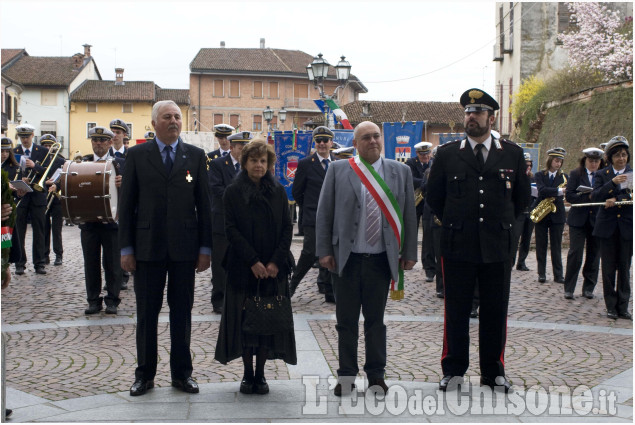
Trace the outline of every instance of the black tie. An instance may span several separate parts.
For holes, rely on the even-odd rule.
[[[168,176],[169,175],[172,169],[173,163],[171,156],[172,147],[170,145],[166,145],[164,148],[164,152],[166,153],[165,165]]]
[[[240,163],[237,162],[235,165],[235,168],[237,174],[240,170]]]
[[[25,150],[25,155],[28,157],[30,157],[30,150],[28,149]]]
[[[327,171],[329,166],[329,160],[327,159],[323,159],[322,162],[324,164],[324,168],[326,172]]]
[[[222,152],[222,157],[225,157],[228,153],[229,152]]]
[[[593,186],[594,172],[591,172],[589,178],[591,187],[592,186]]]
[[[554,180],[554,176],[555,176],[554,174],[550,174],[549,178],[551,186],[553,184]]]
[[[479,143],[480,144],[477,144],[475,148],[476,150],[476,157],[479,167],[480,170],[484,167],[484,158],[482,150],[484,147],[484,145]]]
[[[122,158],[125,156],[120,152],[115,152],[115,155],[114,156],[118,158]]]

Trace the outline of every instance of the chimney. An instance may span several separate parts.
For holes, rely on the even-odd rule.
[[[80,69],[83,65],[84,57],[82,54],[78,53],[77,53],[72,56],[73,66],[74,69]]]
[[[124,81],[123,80],[124,68],[115,68],[116,79],[115,84],[116,85],[125,85]]]
[[[260,48],[263,49],[265,48],[265,38],[260,38]]]
[[[89,58],[91,55],[91,50],[92,45],[86,44],[83,45],[84,49],[84,56],[85,58]]]
[[[223,48],[225,48],[225,41],[221,41],[220,43],[220,47]]]

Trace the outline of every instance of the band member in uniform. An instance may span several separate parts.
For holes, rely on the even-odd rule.
[[[574,299],[574,293],[580,269],[582,265],[583,257],[585,257],[584,265],[582,269],[583,279],[582,295],[589,299],[594,298],[593,292],[597,283],[599,269],[600,255],[599,240],[592,235],[599,207],[594,206],[574,207],[569,210],[567,221],[569,228],[570,247],[567,256],[564,290],[564,299]],[[577,191],[579,186],[593,187],[593,181],[598,170],[604,167],[603,158],[604,152],[597,148],[588,148],[583,150],[584,155],[580,160],[579,167],[571,171],[565,197],[568,202],[572,204],[590,203],[590,191],[582,192]],[[586,256],[585,253],[585,242],[586,244]]]
[[[27,224],[27,218],[30,217],[33,232],[32,245],[32,259],[36,274],[46,274],[45,265],[46,265],[44,239],[45,225],[46,193],[35,190],[26,194],[20,201],[17,210],[16,229],[22,249],[21,261],[16,262],[16,275],[24,275],[25,265],[27,260],[25,248]],[[22,174],[23,180],[30,184],[41,178],[49,163],[42,164],[48,153],[48,149],[33,143],[34,133],[34,127],[28,124],[17,126],[16,131],[20,139],[20,144],[14,148],[14,154],[27,157],[25,164],[26,168]],[[31,181],[26,177],[31,173]]]
[[[147,131],[144,135],[144,139],[148,142],[154,139],[155,135],[156,134],[152,131]]]
[[[479,349],[481,376],[480,385],[507,392],[511,391],[511,384],[505,376],[504,357],[513,247],[513,224],[526,207],[529,199],[530,189],[522,148],[512,142],[490,136],[499,105],[490,95],[479,89],[468,89],[459,100],[465,111],[464,126],[468,138],[439,146],[429,177],[427,195],[429,205],[442,223],[441,250],[445,297],[445,315],[442,363],[443,377],[438,388],[443,391],[454,388],[461,383],[469,364],[469,319],[475,286],[478,285],[480,300]]]
[[[368,120],[355,126],[353,144],[359,154],[355,159],[336,161],[329,166],[320,195],[316,217],[316,250],[321,266],[331,270],[335,298],[339,354],[338,383],[334,389],[336,397],[350,393],[355,386],[353,382],[358,372],[358,345],[360,308],[364,318],[365,358],[364,370],[367,376],[369,390],[376,391],[380,388],[386,393],[388,388],[384,380],[386,363],[386,328],[383,317],[392,280],[398,283],[401,270],[412,270],[417,258],[416,213],[414,205],[414,191],[411,172],[406,165],[394,160],[382,158],[383,138],[377,125]],[[403,296],[401,285],[395,284],[393,297]]]
[[[597,173],[591,198],[595,202],[605,202],[605,207],[600,207],[596,221],[593,236],[600,238],[601,263],[604,297],[608,317],[612,319],[623,318],[632,321],[632,315],[628,310],[628,305],[631,293],[630,272],[633,252],[633,205],[615,205],[620,201],[632,201],[632,169],[629,163],[631,159],[628,141],[622,136],[615,136],[607,143],[605,153],[609,165]],[[626,173],[630,173],[630,185],[627,184],[629,179]]]
[[[191,377],[193,369],[190,349],[191,315],[194,299],[195,271],[200,273],[209,268],[211,249],[211,213],[208,189],[205,151],[184,142],[179,137],[182,126],[181,110],[175,102],[168,100],[154,103],[151,122],[157,135],[153,141],[133,146],[128,152],[122,183],[119,207],[119,232],[122,268],[134,273],[134,286],[137,309],[137,354],[138,366],[135,371],[135,381],[130,390],[131,396],[140,396],[154,386],[157,363],[157,326],[167,279],[167,296],[171,344],[170,351],[170,363],[172,386],[189,393],[199,393],[198,385]]]
[[[514,247],[515,251],[512,260],[512,265],[516,264],[516,270],[523,271],[530,271],[525,262],[530,250],[531,237],[534,228],[534,224],[530,217],[530,211],[529,206],[517,220],[516,225]],[[530,182],[534,183],[534,175],[532,171],[533,165],[533,161],[530,153],[526,152],[524,154],[526,168],[526,172],[530,179]],[[529,205],[533,204],[536,198],[530,195]],[[518,261],[516,262],[516,254],[518,254]]]
[[[51,234],[52,234],[53,251],[55,254],[54,266],[62,265],[63,259],[63,251],[62,232],[63,220],[61,204],[59,199],[55,194],[58,189],[58,185],[52,184],[55,182],[46,181],[50,184],[47,188],[47,208],[45,211],[45,258],[46,264],[50,264]],[[51,150],[53,145],[57,142],[56,138],[50,134],[46,134],[40,137],[39,143],[50,150],[52,156],[56,150]],[[50,176],[63,166],[65,159],[61,154],[56,155],[55,164],[51,167]]]
[[[129,128],[123,120],[119,119],[113,119],[110,123],[110,128],[114,136],[112,139],[112,145],[108,152],[111,157],[120,158],[126,158],[128,149],[124,144],[124,138],[128,137]]]
[[[228,138],[229,154],[224,157],[222,153],[209,163],[209,168],[208,172],[212,219],[212,276],[211,280],[212,285],[211,301],[214,313],[222,313],[224,302],[224,296],[226,284],[226,271],[222,264],[228,247],[228,243],[225,232],[225,212],[222,200],[226,189],[233,181],[240,170],[240,160],[243,147],[251,140],[252,136],[249,131],[235,133]]]
[[[332,151],[332,153],[335,159],[338,160],[344,159],[348,159],[354,156],[354,151],[356,149],[352,146],[350,147],[343,147]]]
[[[225,124],[218,124],[214,126],[214,133],[217,140],[219,144],[219,148],[213,151],[207,152],[207,157],[211,160],[228,155],[230,152],[230,143],[227,138],[235,131],[235,128],[229,125]]]
[[[13,143],[11,139],[7,137],[2,137],[1,139],[2,169],[8,173],[9,182],[16,179],[16,178],[20,178],[21,173],[19,165],[14,155],[13,150]]]
[[[125,149],[127,149],[129,148],[129,144],[130,138],[128,134],[126,134],[123,139],[123,145]]]
[[[550,244],[550,250],[554,279],[555,283],[564,283],[561,249],[564,226],[566,215],[564,200],[565,186],[569,177],[562,170],[566,149],[558,147],[547,151],[548,157],[545,169],[539,172],[534,176],[538,192],[538,196],[536,200],[536,206],[546,198],[554,197],[555,212],[550,212],[541,220],[535,224],[535,233],[536,253],[538,272],[538,281],[542,283],[546,282],[546,267],[547,245]]]
[[[83,256],[88,307],[84,313],[88,315],[95,314],[102,310],[102,301],[106,303],[106,314],[117,314],[117,306],[121,301],[119,297],[122,281],[121,257],[118,242],[118,225],[113,223],[87,222],[79,225]],[[113,158],[109,153],[113,132],[104,127],[94,127],[88,131],[94,153],[83,157],[81,162],[113,160],[113,164],[117,173],[115,185],[120,188],[122,179],[121,174],[124,164],[123,158]],[[103,262],[107,293],[105,297],[101,298],[101,266]]]
[[[427,182],[427,178],[424,174],[431,164],[430,161],[431,157],[432,143],[426,142],[421,142],[414,145],[416,156],[407,160],[406,163],[410,168],[413,176],[413,183],[415,190],[419,189],[421,196],[425,196],[425,185]],[[426,276],[426,281],[431,282],[435,276],[436,263],[434,255],[434,249],[431,230],[430,220],[423,220],[423,226],[421,260]],[[422,199],[416,207],[417,219],[417,232],[424,213],[425,203]]]
[[[315,153],[299,161],[292,187],[293,197],[303,211],[302,228],[304,236],[301,254],[290,282],[290,292],[292,297],[304,277],[316,260],[316,215],[320,193],[328,167],[335,160],[330,151],[333,141],[334,134],[328,127],[318,126],[313,130],[312,137],[316,147]],[[318,292],[325,294],[325,302],[330,303],[335,302],[330,272],[327,268],[320,266],[317,277]]]

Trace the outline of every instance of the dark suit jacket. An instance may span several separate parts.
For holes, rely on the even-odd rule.
[[[137,261],[196,261],[201,247],[211,247],[211,213],[208,190],[205,152],[201,149],[179,141],[172,170],[168,176],[156,140],[131,147],[128,152],[122,182],[119,209],[119,236],[120,248],[133,247]]]
[[[30,159],[35,162],[34,170],[37,172],[36,179],[39,180],[47,168],[49,159],[46,160],[46,163],[42,164],[48,152],[48,148],[38,145],[32,144],[30,155]],[[35,190],[25,195],[20,203],[20,207],[28,207],[31,203],[35,206],[44,206],[47,204],[46,197],[46,192],[39,192]],[[13,150],[15,155],[23,155],[24,153],[21,143]],[[27,168],[22,174],[22,178],[28,176],[31,170]],[[35,183],[34,179],[31,183]]]
[[[510,141],[500,139],[500,147],[493,141],[483,170],[479,171],[476,157],[468,141],[464,139],[439,146],[428,180],[427,202],[443,224],[441,236],[441,255],[451,260],[478,263],[487,263],[507,261],[513,252],[513,226],[517,218],[526,208],[530,195],[530,184],[526,169],[522,148]]]
[[[575,190],[581,185],[591,187],[586,168],[582,168],[578,167],[570,172],[569,179],[566,189],[565,198],[569,203],[574,204],[591,203],[590,193],[581,194]],[[580,207],[570,208],[567,218],[567,225],[575,227],[584,227],[589,222],[593,227],[600,207],[590,207]]]
[[[233,182],[236,172],[231,156],[229,154],[224,157],[218,157],[210,162],[208,171],[209,193],[211,202],[212,222],[212,232],[225,235],[225,215],[223,202],[223,198],[226,188]]]
[[[564,224],[566,220],[566,213],[564,203],[564,196],[558,196],[558,186],[562,184],[566,175],[562,171],[558,171],[552,184],[549,180],[549,172],[546,170],[542,170],[537,172],[534,177],[538,191],[538,197],[535,204],[536,205],[546,198],[551,197],[555,197],[554,203],[556,207],[556,211],[547,215],[542,221],[546,223],[560,224]]]
[[[292,193],[295,200],[302,209],[302,226],[315,226],[316,222],[316,214],[320,193],[326,173],[316,152],[314,154],[299,161],[294,181],[292,187]],[[330,166],[334,160],[334,156],[330,155]]]
[[[213,151],[209,151],[211,152],[207,153],[207,157],[211,160],[215,159],[219,157],[221,153],[220,148]]]
[[[420,188],[424,191],[427,180],[424,174],[425,170],[429,167],[430,163],[426,164],[422,164],[419,160],[419,158],[415,156],[416,157],[410,158],[406,161],[406,165],[410,167],[413,177],[413,183],[414,189]],[[425,202],[422,200],[416,208],[418,216],[419,215],[423,214]]]
[[[620,235],[623,239],[632,240],[633,234],[633,207],[628,205],[609,208],[600,207],[594,229],[593,235],[606,238],[611,237],[615,231],[619,226]],[[594,181],[594,189],[591,195],[592,202],[602,202],[610,198],[616,197],[617,201],[632,200],[632,194],[629,189],[617,189],[617,186],[611,181],[615,176],[613,168],[611,165],[597,172]],[[627,164],[625,172],[632,172],[631,166]]]

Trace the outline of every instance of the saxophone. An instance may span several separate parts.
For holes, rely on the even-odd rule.
[[[538,223],[543,219],[550,213],[556,212],[556,207],[554,203],[556,197],[549,197],[544,199],[531,211],[530,218],[534,223]],[[567,179],[563,172],[563,176],[564,182],[557,188],[564,188],[567,184]]]

